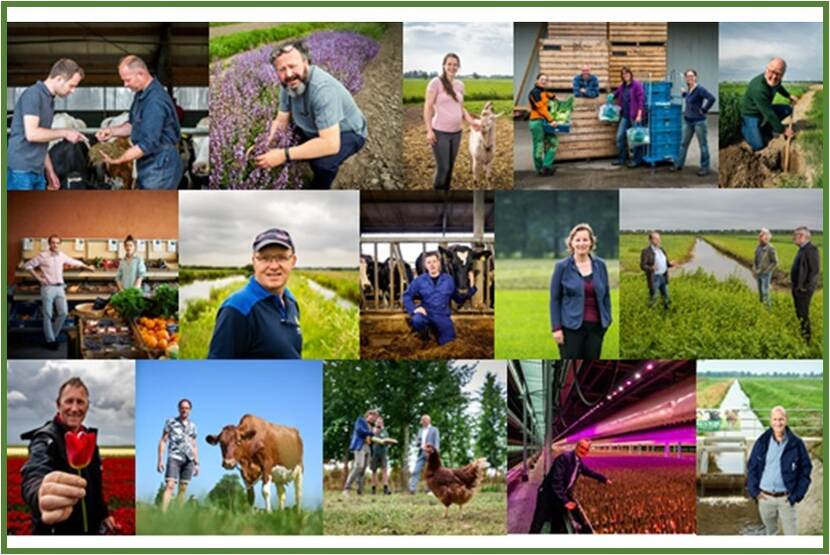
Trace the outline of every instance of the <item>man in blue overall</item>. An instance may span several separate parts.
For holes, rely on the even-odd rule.
[[[287,288],[288,280],[297,260],[292,239],[286,230],[272,228],[261,233],[254,239],[252,261],[254,273],[246,286],[226,299],[218,312],[208,355],[210,359],[300,359],[302,352],[302,338],[300,326],[300,310],[296,299]]]
[[[150,74],[145,62],[137,56],[127,55],[121,61],[118,67],[119,75],[125,86],[135,93],[131,107],[129,121],[117,126],[99,130],[95,137],[100,141],[106,141],[113,137],[129,137],[132,143],[131,147],[114,159],[102,152],[105,163],[116,165],[136,161],[138,189],[177,189],[183,174],[182,162],[178,150],[181,131],[174,103],[162,84]]]
[[[451,318],[450,299],[461,305],[475,294],[477,290],[475,286],[471,287],[466,295],[462,295],[457,292],[454,280],[450,275],[441,271],[441,262],[438,253],[433,251],[425,254],[424,259],[424,265],[427,271],[416,278],[412,282],[403,295],[403,304],[405,309],[411,317],[411,327],[425,339],[432,330],[437,336],[438,345],[443,345],[455,339],[456,335]],[[414,298],[419,298],[421,302],[416,308],[414,302]],[[470,283],[474,283],[474,277],[470,271]]]

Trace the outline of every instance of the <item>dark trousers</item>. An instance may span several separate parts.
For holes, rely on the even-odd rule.
[[[460,147],[462,132],[449,133],[436,130],[433,131],[436,137],[436,143],[432,146],[433,152],[436,162],[436,173],[434,179],[434,189],[439,190],[449,190],[451,184],[453,167]]]
[[[330,189],[333,182],[338,172],[339,168],[346,159],[360,151],[363,147],[365,143],[365,138],[354,132],[346,131],[340,133],[340,150],[335,154],[314,159],[309,160],[314,176],[307,189]],[[298,130],[301,138],[301,144],[313,138]]]
[[[582,326],[576,330],[563,328],[564,338],[564,344],[560,347],[561,359],[593,360],[601,358],[602,341],[604,336],[605,330],[600,323],[590,322],[583,322]]]
[[[801,333],[805,340],[809,341],[811,337],[811,328],[809,316],[810,304],[814,291],[810,290],[806,291],[797,291],[793,290],[792,294],[794,302],[796,314],[799,320],[801,328]]]
[[[550,522],[550,533],[555,534],[563,534],[567,533],[566,521],[571,518],[578,533],[591,533],[591,528],[588,524],[581,510],[568,511],[559,499],[554,496],[552,500],[546,493],[540,492],[537,496],[536,505],[529,533],[532,534],[540,534],[545,523]]]

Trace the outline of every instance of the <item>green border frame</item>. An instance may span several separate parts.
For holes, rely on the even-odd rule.
[[[828,31],[828,17],[830,6],[827,1],[741,0],[668,0],[653,2],[642,0],[609,1],[605,0],[556,1],[520,0],[513,1],[497,0],[458,0],[436,1],[431,0],[327,1],[253,1],[203,0],[196,2],[184,0],[139,0],[131,2],[112,0],[49,0],[42,2],[27,0],[2,2],[0,20],[2,25],[3,51],[0,69],[5,77],[7,70],[7,11],[9,7],[211,7],[518,7],[714,7],[810,7],[822,9],[823,42],[823,83],[830,82]],[[530,554],[553,553],[615,554],[664,553],[688,554],[721,553],[743,554],[760,553],[827,554],[830,534],[830,500],[824,491],[823,500],[823,539],[821,548],[674,548],[462,548],[226,548],[7,548],[7,492],[3,486],[1,510],[2,532],[0,551],[13,554],[52,553],[80,554],[127,553],[133,554],[166,553],[194,554],[201,553],[234,553],[265,554],[269,553],[348,554],[382,553],[417,554],[426,552],[466,554],[477,553],[499,554],[506,553],[525,553]],[[823,368],[825,423],[823,432],[824,482],[826,489],[830,449],[828,442],[828,389],[830,385],[830,369],[828,365],[828,335],[826,327],[830,314],[828,287],[823,289],[823,314],[825,325],[823,343]],[[823,174],[825,187],[822,194],[824,231],[828,230],[828,166],[830,162],[830,113],[824,110]],[[5,182],[7,142],[7,86],[0,87],[0,102],[2,106],[2,139],[3,161],[0,181]],[[7,333],[1,333],[0,347],[3,370],[1,419],[5,423],[7,414]],[[8,284],[5,276],[8,252],[7,242],[3,241],[0,247],[3,299],[8,294]],[[3,186],[0,219],[4,233],[8,226],[7,191]],[[6,469],[7,428],[4,424],[0,433],[3,448],[0,454],[0,464]],[[7,303],[3,302],[0,311],[1,322],[8,322]],[[826,255],[822,267],[825,275],[830,274],[830,265]]]

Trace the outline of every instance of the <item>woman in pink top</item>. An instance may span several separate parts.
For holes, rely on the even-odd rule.
[[[462,133],[462,121],[466,120],[475,130],[480,128],[478,121],[463,108],[464,84],[455,78],[460,67],[460,59],[455,53],[447,53],[443,59],[441,76],[431,80],[427,87],[424,109],[424,119],[427,141],[432,147],[436,163],[436,172],[434,180],[434,188],[438,190],[449,190],[452,176],[452,170],[460,145]]]

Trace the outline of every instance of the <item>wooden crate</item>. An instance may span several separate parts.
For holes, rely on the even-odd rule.
[[[607,101],[601,97],[594,99],[579,98],[575,100],[570,133],[560,134],[560,144],[556,154],[555,161],[595,158],[602,158],[616,156],[617,152],[615,141],[617,123],[602,122],[598,120],[598,107]]]
[[[668,24],[664,22],[662,23],[613,23],[608,23],[608,38],[611,42],[622,43],[666,43],[668,39]]]
[[[608,71],[614,87],[618,86],[621,81],[620,70],[625,66],[629,67],[633,73],[635,79],[639,81],[658,80],[665,80],[667,73],[667,56],[666,47],[662,45],[639,46],[611,45],[609,55],[609,64]]]
[[[587,64],[591,66],[592,73],[597,76],[601,89],[606,89],[609,85],[609,54],[607,40],[593,40],[579,41],[544,39],[540,47],[539,56],[539,70],[548,76],[550,88],[561,91],[566,90],[571,92],[573,78],[580,73],[583,65]]]
[[[548,22],[547,27],[548,38],[560,40],[566,39],[573,40],[606,40],[608,31],[606,22],[581,22],[577,23],[557,22]]]

